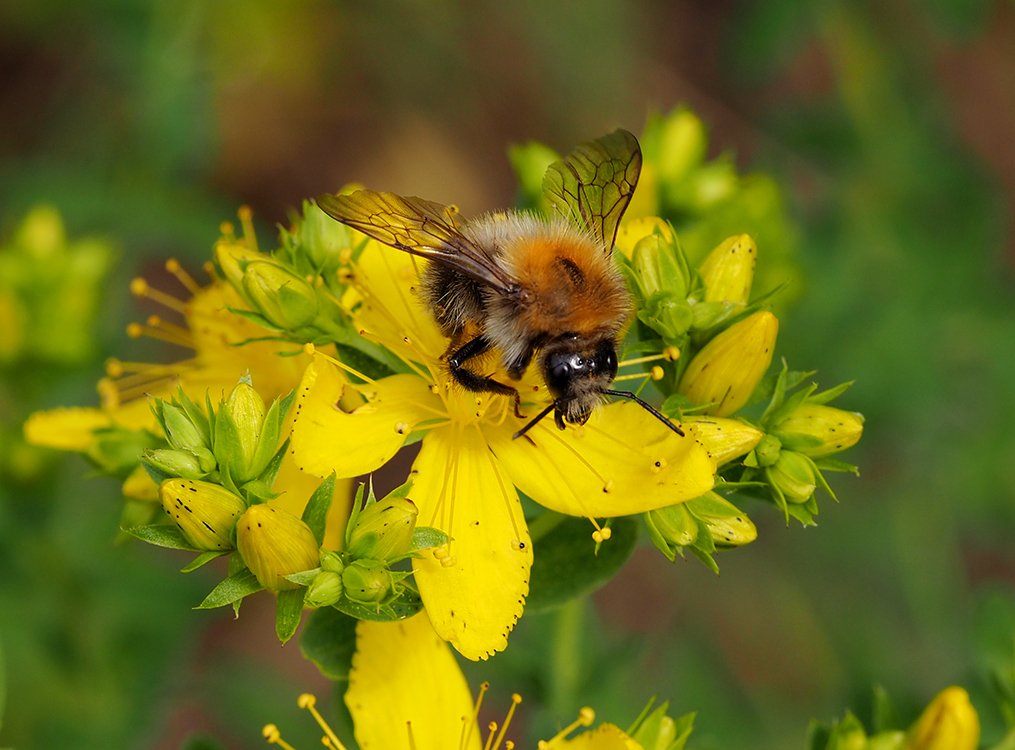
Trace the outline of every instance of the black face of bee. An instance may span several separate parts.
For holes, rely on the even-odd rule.
[[[542,370],[547,385],[557,404],[555,416],[558,426],[563,429],[563,421],[583,425],[588,419],[600,396],[610,385],[617,374],[618,366],[615,343],[610,340],[603,340],[590,347],[588,342],[572,335],[559,341],[557,345],[548,347],[542,359]]]

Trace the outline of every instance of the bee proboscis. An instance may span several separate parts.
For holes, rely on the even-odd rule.
[[[463,221],[452,207],[415,197],[362,189],[347,195],[326,194],[315,199],[319,207],[331,217],[383,243],[430,261],[423,273],[424,298],[441,329],[453,341],[446,356],[451,377],[466,390],[513,396],[517,413],[520,400],[517,388],[468,368],[468,362],[491,350],[497,350],[510,379],[519,380],[535,357],[553,401],[514,435],[522,436],[552,411],[558,428],[584,424],[604,395],[634,400],[678,434],[684,432],[634,393],[610,389],[618,369],[617,347],[633,309],[630,294],[612,256],[617,229],[637,184],[643,158],[636,137],[622,128],[580,146],[548,168],[543,181],[543,194],[556,213],[550,218],[514,209]]]

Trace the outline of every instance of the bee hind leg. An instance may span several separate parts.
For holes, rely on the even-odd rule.
[[[463,387],[467,390],[480,393],[489,392],[513,396],[515,416],[522,417],[519,411],[520,401],[520,395],[514,387],[506,385],[488,376],[480,375],[466,368],[465,362],[486,352],[491,348],[491,343],[482,336],[478,336],[457,349],[448,358],[449,371],[452,377]]]

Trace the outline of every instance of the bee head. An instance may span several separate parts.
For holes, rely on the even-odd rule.
[[[565,421],[574,424],[584,424],[597,404],[603,392],[608,390],[617,373],[618,365],[615,342],[607,338],[590,342],[572,333],[559,338],[546,347],[541,358],[541,368],[547,386],[556,403],[555,418],[558,427],[563,429]]]

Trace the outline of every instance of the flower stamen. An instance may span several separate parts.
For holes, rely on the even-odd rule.
[[[301,708],[309,711],[321,729],[325,732],[325,737],[321,739],[325,746],[333,748],[336,750],[347,750],[338,738],[320,713],[316,710],[316,697],[309,693],[302,693],[297,700],[297,705]]]
[[[579,710],[578,718],[548,741],[544,740],[540,740],[537,745],[538,750],[548,750],[554,743],[564,740],[576,730],[581,727],[586,727],[591,726],[595,719],[595,713],[593,709],[586,706]]]
[[[132,294],[137,297],[141,298],[145,298],[181,314],[182,315],[186,313],[186,306],[184,302],[159,289],[151,287],[145,279],[141,277],[136,277],[130,283],[129,287]]]
[[[295,748],[283,739],[278,728],[275,724],[266,724],[262,730],[262,735],[268,744],[278,745],[284,750],[295,750]]]
[[[242,240],[252,251],[259,252],[256,235],[252,220],[253,212],[250,206],[244,205],[238,209],[237,214],[241,224],[242,234]]]
[[[192,295],[196,295],[201,289],[200,285],[196,282],[193,278],[181,265],[176,258],[171,258],[166,261],[165,266],[166,270],[176,278]]]
[[[489,681],[485,681],[480,684],[478,694],[474,703],[471,716],[467,717],[463,717],[463,725],[460,742],[459,750],[464,750],[468,745],[471,738],[472,730],[478,723],[478,717],[485,696],[489,689],[490,685]]]

